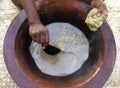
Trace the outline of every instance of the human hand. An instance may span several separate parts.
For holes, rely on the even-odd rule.
[[[49,33],[45,26],[43,24],[39,23],[34,23],[36,24],[30,24],[29,31],[29,33],[32,38],[32,40],[40,44],[41,44],[43,49],[46,47],[47,47],[48,44],[50,39],[49,38]]]
[[[98,10],[97,14],[96,12],[97,16],[101,16],[99,15],[104,14],[107,16],[108,15],[108,11],[107,10],[106,5],[105,5],[103,0],[92,0],[91,5],[92,8],[95,8],[95,6]]]

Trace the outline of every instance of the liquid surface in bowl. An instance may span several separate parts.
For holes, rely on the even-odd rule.
[[[36,44],[38,43],[32,41],[32,42],[29,49],[30,49],[30,52],[37,66],[43,73],[54,76],[65,76],[69,75],[73,73],[79,69],[80,69],[83,64],[87,59],[89,54],[89,43],[86,37],[83,32],[82,33],[79,29],[72,25],[68,23],[62,22],[57,22],[49,24],[46,26],[49,31],[50,39],[50,44],[62,50],[61,51],[59,54],[53,56],[51,55],[46,54],[42,49],[40,44]]]

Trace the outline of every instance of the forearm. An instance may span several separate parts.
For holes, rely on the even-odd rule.
[[[83,1],[88,4],[90,5],[92,1],[98,1],[96,0],[80,0]],[[103,1],[105,0],[101,0]]]
[[[95,1],[97,0],[93,0],[91,1]],[[106,0],[101,0],[104,1]]]
[[[24,9],[25,9],[28,19],[29,23],[31,24],[32,23],[41,23],[39,16],[37,12],[34,0],[20,0],[22,4]]]

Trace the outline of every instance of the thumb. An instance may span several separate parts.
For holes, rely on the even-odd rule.
[[[102,15],[102,8],[99,8],[97,12],[97,15],[98,17]]]

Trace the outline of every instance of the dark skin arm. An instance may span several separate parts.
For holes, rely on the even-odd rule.
[[[45,48],[48,44],[50,40],[48,31],[45,26],[44,26],[40,20],[39,16],[36,9],[34,0],[20,0],[23,6],[23,7],[25,10],[27,14],[28,20],[30,25],[29,29],[29,33],[32,38],[32,40],[40,44],[42,44],[42,47]],[[106,7],[103,1],[104,0],[92,0],[91,2],[91,6],[94,7],[98,8],[99,10],[97,14],[102,14],[103,11],[106,10]]]
[[[44,26],[40,20],[39,16],[36,9],[34,0],[20,0],[23,6],[23,7],[25,10],[26,11],[29,23],[29,27],[30,25],[29,29],[29,33],[32,38],[32,40],[40,44],[42,44],[43,49],[44,48],[48,45],[50,38],[49,40],[49,35],[48,31],[45,26]]]
[[[103,12],[104,11],[106,10],[107,12],[106,5],[104,4],[104,0],[92,0],[91,3],[91,7],[94,8],[94,7],[98,8],[98,12],[96,13],[99,17]]]

